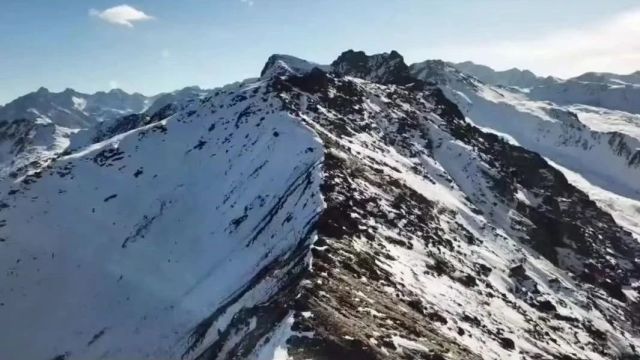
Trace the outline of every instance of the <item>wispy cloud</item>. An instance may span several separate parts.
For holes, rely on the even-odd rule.
[[[248,6],[252,6],[254,5],[254,1],[252,0],[239,0],[243,3],[247,4]]]
[[[574,76],[589,71],[610,71],[624,73],[640,70],[640,7],[617,15],[603,21],[579,28],[567,28],[541,35],[527,40],[513,41],[506,40],[479,44],[471,44],[459,43],[454,45],[432,49],[428,52],[451,61],[471,60],[503,69],[516,66],[522,68],[527,68],[544,75],[549,74],[566,77]],[[420,51],[416,51],[411,57],[416,57]]]
[[[140,10],[128,5],[121,5],[103,10],[102,11],[94,9],[89,10],[89,15],[95,17],[99,18],[107,22],[128,27],[133,27],[135,22],[147,21],[155,18],[147,14]]]

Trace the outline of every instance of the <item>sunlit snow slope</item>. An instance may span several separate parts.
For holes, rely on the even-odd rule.
[[[509,88],[488,85],[441,62],[430,61],[413,65],[412,70],[415,75],[426,80],[433,80],[440,84],[448,97],[458,105],[469,121],[486,130],[500,135],[512,142],[537,152],[556,165],[577,186],[587,193],[602,206],[612,213],[616,220],[633,231],[640,242],[640,122],[639,115],[578,104],[564,106],[553,103],[532,100],[528,94]]]
[[[322,149],[316,137],[302,123],[275,109],[261,81],[223,89],[162,121],[133,130],[59,158],[51,166],[17,181],[2,198],[0,263],[2,268],[0,321],[13,327],[0,336],[1,358],[46,359],[65,354],[72,358],[179,358],[192,340],[190,330],[235,294],[250,289],[235,306],[252,305],[277,290],[279,279],[293,263],[278,265],[279,275],[261,273],[274,270],[277,262],[308,240],[308,229],[322,207],[318,186]]]

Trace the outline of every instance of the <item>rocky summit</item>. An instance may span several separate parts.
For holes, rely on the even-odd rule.
[[[7,119],[0,124],[0,138],[8,152],[0,173],[0,322],[12,326],[0,338],[0,358],[71,359],[541,359],[640,359],[640,119],[636,85],[599,84],[592,81],[543,79],[529,73],[494,74],[482,67],[484,80],[471,74],[480,68],[431,60],[409,66],[397,51],[373,55],[349,49],[327,66],[285,55],[271,55],[258,77],[210,90],[191,88],[149,100],[149,104],[118,116],[70,127],[39,119]],[[30,155],[16,164],[16,154]]]

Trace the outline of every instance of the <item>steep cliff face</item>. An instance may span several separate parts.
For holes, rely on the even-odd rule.
[[[0,208],[2,280],[0,322],[18,324],[19,330],[0,338],[0,355],[23,354],[25,358],[274,359],[632,359],[638,356],[640,245],[628,228],[538,152],[535,141],[517,143],[468,121],[469,109],[460,104],[444,63],[426,72],[414,72],[396,52],[374,55],[348,51],[327,67],[280,54],[269,58],[260,77],[200,95],[172,100],[152,114],[141,114],[121,119],[77,137],[75,145],[40,169],[7,184]],[[610,175],[620,184],[632,184],[633,164],[622,150],[610,157],[632,170]],[[480,94],[483,84],[461,77],[466,87]],[[582,137],[580,121],[566,115]],[[597,149],[603,140],[592,139]],[[30,346],[36,337],[40,346]]]

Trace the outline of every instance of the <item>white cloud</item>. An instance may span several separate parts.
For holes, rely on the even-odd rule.
[[[580,28],[563,29],[527,40],[513,41],[498,41],[491,43],[459,44],[429,50],[429,52],[445,59],[454,61],[471,60],[501,69],[513,67],[526,68],[543,75],[550,74],[563,77],[575,76],[588,71],[605,71],[627,73],[640,70],[640,7],[618,15],[599,23],[593,23]],[[417,53],[410,57],[416,57]]]
[[[243,3],[247,4],[248,6],[252,6],[254,5],[254,1],[252,0],[239,0]]]
[[[128,5],[120,5],[101,11],[94,9],[89,10],[89,16],[97,17],[107,22],[128,27],[134,27],[134,22],[145,21],[153,19],[155,18],[149,15],[148,15],[142,11],[134,8]]]
[[[172,55],[171,54],[169,49],[163,49],[161,52],[162,59],[163,58],[168,58]]]

